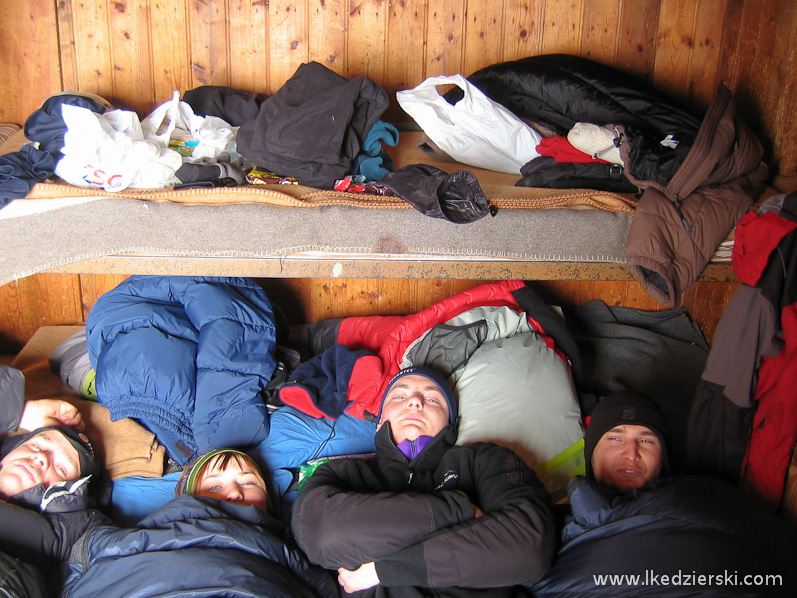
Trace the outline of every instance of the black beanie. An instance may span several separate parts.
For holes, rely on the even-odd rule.
[[[665,415],[657,403],[644,394],[628,391],[619,391],[606,396],[598,402],[592,413],[586,430],[584,451],[586,474],[588,478],[594,479],[591,461],[593,452],[598,442],[606,432],[619,425],[638,425],[647,427],[657,435],[662,444],[662,473],[666,473],[669,467],[667,454],[671,439],[671,431]]]
[[[99,457],[91,441],[87,435],[72,427],[60,426],[52,428],[63,434],[77,450],[79,456],[80,470],[80,476],[85,477],[92,474],[92,481],[96,480],[100,471],[100,464]]]
[[[37,429],[26,434],[9,438],[3,442],[2,451],[4,456],[31,438],[45,431],[52,430],[60,432],[76,450],[79,458],[80,478],[92,475],[91,483],[95,482],[99,476],[100,470],[100,463],[98,455],[92,443],[86,434],[72,427],[62,426],[51,426]]]
[[[389,391],[398,380],[403,377],[409,375],[416,375],[425,377],[433,381],[440,389],[447,401],[449,409],[449,421],[452,425],[457,421],[458,413],[457,402],[452,389],[444,377],[436,371],[424,366],[412,366],[400,370],[390,381],[382,398],[382,405]],[[381,420],[381,404],[380,411],[377,421]]]

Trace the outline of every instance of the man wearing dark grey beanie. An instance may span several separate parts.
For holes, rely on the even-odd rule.
[[[668,448],[671,438],[670,427],[662,410],[653,400],[642,394],[633,392],[616,392],[602,399],[592,412],[585,436],[585,455],[586,475],[605,486],[622,493],[641,488],[668,472]]]
[[[706,597],[712,598],[791,597],[797,595],[797,577],[793,564],[797,559],[797,539],[782,519],[762,508],[742,492],[718,479],[670,472],[668,449],[672,432],[660,406],[643,394],[621,391],[603,397],[592,412],[585,433],[585,475],[575,476],[568,485],[570,511],[561,534],[562,542],[549,575],[531,588],[535,598],[640,596],[661,598]]]

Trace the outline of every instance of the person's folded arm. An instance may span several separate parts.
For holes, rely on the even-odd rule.
[[[490,444],[482,444],[477,450],[482,454],[475,462],[479,464],[500,464],[497,468],[491,465],[480,471],[476,464],[474,472],[477,483],[477,504],[484,512],[484,516],[436,532],[420,542],[398,550],[374,563],[381,585],[396,586],[447,587],[451,586],[483,588],[533,584],[549,570],[555,550],[556,538],[553,512],[549,496],[533,472],[512,451]]]
[[[293,508],[292,529],[298,543],[313,562],[332,569],[338,568],[357,569],[361,564],[385,557],[404,547],[415,544],[436,531],[473,518],[474,514],[470,499],[464,491],[452,490],[431,493],[401,492],[360,492],[355,489],[370,487],[356,483],[359,476],[368,474],[354,464],[342,461],[320,466],[304,484]]]

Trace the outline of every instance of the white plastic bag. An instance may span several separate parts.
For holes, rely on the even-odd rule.
[[[518,175],[522,166],[540,155],[536,150],[541,138],[537,132],[504,107],[493,101],[461,75],[430,77],[413,89],[397,92],[396,96],[399,104],[416,122],[431,140],[454,159],[469,165]],[[436,85],[454,84],[463,90],[465,96],[453,106],[439,94]]]
[[[191,120],[194,116],[193,111],[188,104],[179,100],[179,91],[174,91],[172,99],[160,105],[141,122],[145,138],[156,142],[164,148],[168,148],[170,140],[177,129],[186,133],[190,131]]]
[[[191,162],[204,159],[233,161],[239,158],[236,149],[235,141],[238,127],[233,127],[221,118],[213,116],[202,117],[195,114],[189,103],[181,101],[179,91],[174,91],[172,99],[160,105],[141,122],[145,138],[157,142],[163,148],[172,148],[179,152]]]
[[[156,142],[144,139],[142,127],[137,115],[132,111],[114,110],[100,115],[86,108],[65,104],[62,107],[62,116],[67,128],[64,138],[63,157],[56,166],[55,173],[69,183],[76,186],[103,189],[107,191],[119,191],[129,188],[158,188],[179,182],[174,175],[183,163],[178,152],[163,148]]]
[[[198,141],[192,152],[192,159],[197,160],[208,159],[233,162],[240,160],[241,156],[237,153],[236,142],[238,127],[234,127],[219,117],[213,116],[207,116],[203,118],[196,116],[192,122],[192,135]]]

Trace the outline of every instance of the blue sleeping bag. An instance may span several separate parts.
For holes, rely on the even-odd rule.
[[[184,465],[200,454],[216,448],[254,446],[269,436],[268,413],[261,396],[275,369],[276,329],[272,307],[263,290],[251,280],[239,278],[133,276],[100,297],[87,318],[87,345],[92,366],[96,372],[96,388],[99,402],[108,408],[113,420],[129,417],[137,420],[154,433],[177,463]]]

